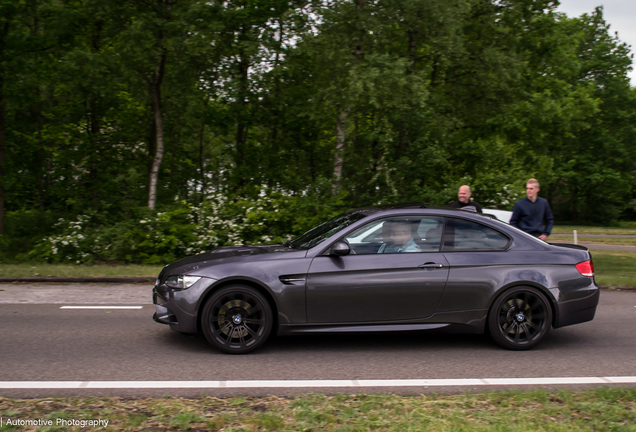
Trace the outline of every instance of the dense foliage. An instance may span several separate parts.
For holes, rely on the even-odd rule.
[[[510,209],[529,177],[537,177],[559,220],[605,223],[636,216],[636,92],[626,75],[631,66],[630,49],[611,33],[600,9],[576,19],[554,12],[557,2],[545,0],[231,0],[227,1],[171,0],[2,0],[0,10],[0,259],[161,262],[228,243],[281,241],[346,208],[386,202],[419,201],[440,205],[454,200],[459,184],[471,184],[474,199],[489,207]]]

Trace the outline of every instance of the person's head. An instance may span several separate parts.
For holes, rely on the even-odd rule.
[[[458,200],[462,203],[467,203],[470,201],[471,193],[470,187],[466,185],[462,185],[459,189],[458,194]]]
[[[532,201],[535,202],[538,195],[539,189],[540,191],[539,183],[536,179],[532,178],[527,181],[526,188],[526,190],[527,198]]]
[[[398,221],[391,224],[391,239],[398,247],[402,248],[411,240],[412,236],[411,227],[409,222],[405,221]]]
[[[392,221],[385,221],[382,226],[381,236],[382,238],[383,243],[387,243],[387,244],[392,242],[391,235],[391,227],[393,223]]]

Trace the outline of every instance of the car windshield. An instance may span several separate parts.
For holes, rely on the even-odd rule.
[[[300,249],[309,249],[317,245],[324,240],[339,231],[361,219],[365,218],[368,214],[361,212],[347,212],[331,219],[315,227],[291,241],[290,243],[293,248]]]

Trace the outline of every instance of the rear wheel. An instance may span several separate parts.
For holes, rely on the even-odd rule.
[[[488,324],[491,336],[502,347],[513,350],[524,350],[532,348],[541,342],[550,331],[552,323],[552,311],[549,303],[545,295],[537,289],[532,287],[516,287],[502,293],[495,301],[488,315]]]
[[[271,307],[262,294],[253,288],[241,285],[235,285],[223,288],[213,294],[206,303],[202,312],[202,327],[204,335],[210,344],[222,351],[233,354],[242,354],[250,352],[262,345],[267,339],[270,333],[273,321]]]

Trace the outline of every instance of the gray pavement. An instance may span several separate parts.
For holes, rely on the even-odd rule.
[[[0,277],[0,283],[24,282],[35,283],[154,283],[156,277],[132,277],[128,276],[116,277],[74,277],[40,276],[14,277],[2,276],[4,277]]]
[[[0,304],[119,304],[152,305],[152,284],[118,284],[96,283],[9,283],[0,283]]]
[[[108,381],[289,380],[439,379],[626,376],[636,376],[634,325],[636,318],[636,292],[603,291],[596,318],[590,322],[554,330],[543,344],[531,351],[513,352],[499,348],[483,335],[453,335],[408,332],[387,334],[317,335],[272,338],[265,346],[250,355],[230,356],[214,350],[201,335],[182,335],[152,321],[153,307],[146,301],[150,286],[124,285],[108,290],[114,294],[119,289],[129,293],[120,298],[128,304],[137,298],[142,309],[133,310],[78,310],[60,309],[61,303],[47,304],[42,295],[53,297],[57,303],[66,299],[71,304],[92,304],[112,300],[104,289],[86,286],[69,293],[65,285],[27,289],[31,297],[19,296],[17,301],[9,301],[6,285],[0,285],[6,301],[0,305],[0,327],[2,331],[0,381]],[[124,389],[90,389],[60,390],[40,389],[0,390],[0,397],[43,397],[67,395],[155,396],[167,394],[193,396],[204,393],[219,396],[239,395],[252,396],[306,392],[305,389]],[[447,392],[442,388],[365,389],[365,392]],[[468,386],[449,389],[454,392],[487,390]],[[314,389],[308,391],[345,392],[349,390]]]

